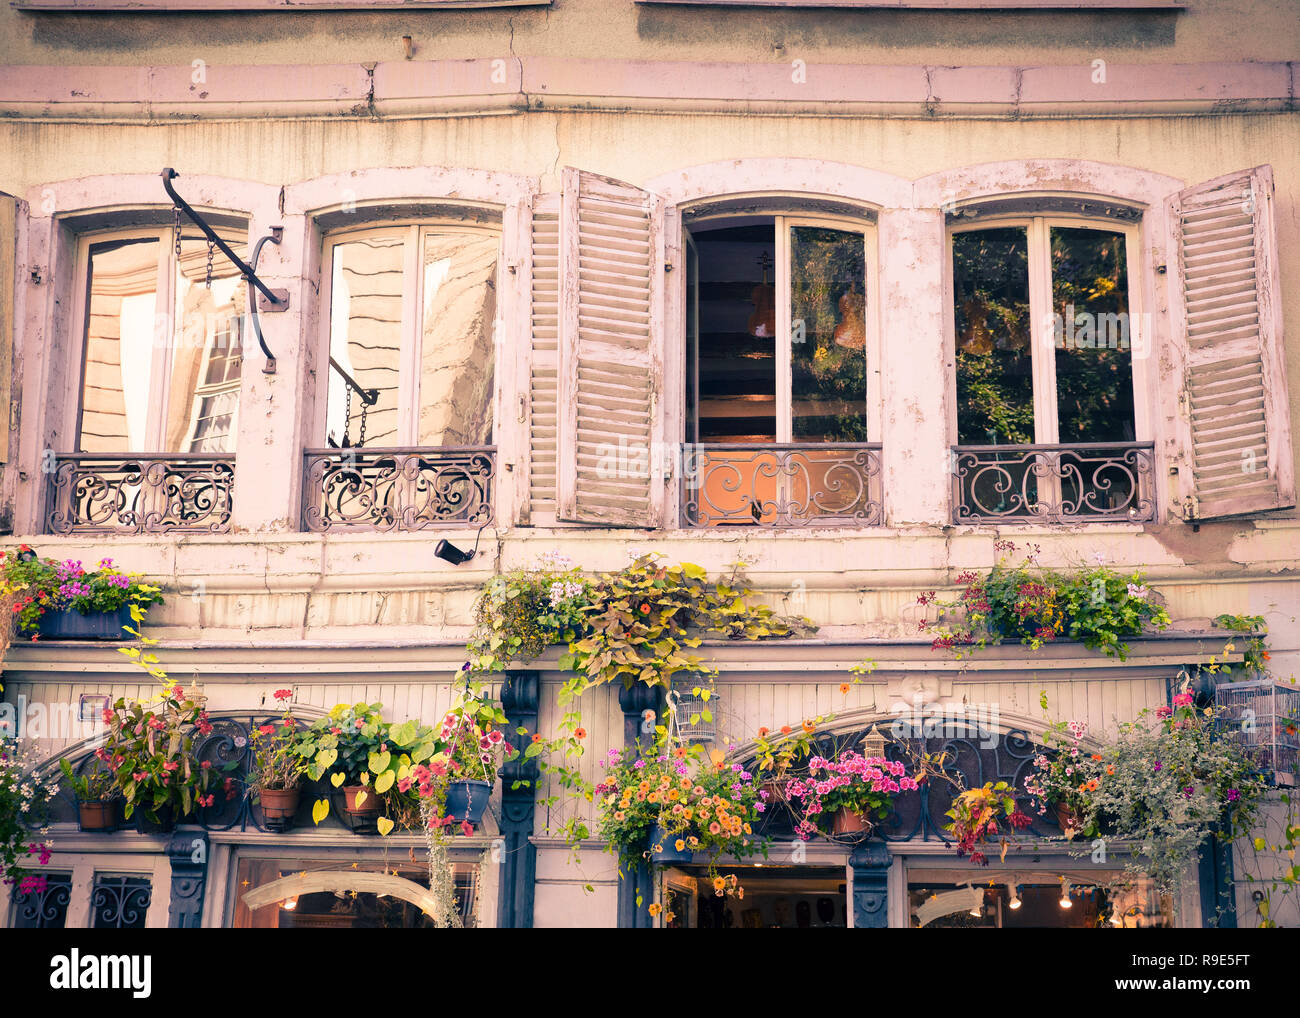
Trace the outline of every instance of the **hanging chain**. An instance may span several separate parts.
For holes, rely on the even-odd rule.
[[[345,389],[345,417],[344,428],[341,443],[341,447],[349,447],[349,429],[351,420],[352,392],[349,385]]]
[[[215,244],[214,240],[208,239],[205,283],[206,288],[210,290],[212,281],[213,269],[213,263]]]
[[[363,398],[360,419],[360,424],[357,448],[363,447],[366,439],[367,415],[370,404]]]
[[[173,205],[173,223],[174,247],[177,264],[179,266],[181,255],[181,221],[180,223],[181,212],[179,206]]]

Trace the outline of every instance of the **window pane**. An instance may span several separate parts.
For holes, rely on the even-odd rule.
[[[92,928],[101,929],[145,929],[148,911],[152,902],[151,880],[146,877],[97,874],[91,900]]]
[[[39,875],[43,877],[44,885],[34,885],[24,891],[18,886],[13,887],[13,902],[12,925],[14,929],[65,928],[67,910],[71,899],[72,876],[68,873],[48,873]]]
[[[794,441],[855,442],[867,440],[866,397],[865,254],[862,234],[821,228],[795,226],[790,231],[792,406],[792,437]]]
[[[327,436],[332,445],[362,445],[375,446],[398,444],[398,388],[400,367],[405,231],[393,231],[335,245],[333,249],[330,349],[331,358],[364,390],[377,390],[377,402],[367,408],[360,396],[345,383],[338,370],[330,368],[327,404]]]
[[[1072,444],[1091,442],[1130,441],[1135,440],[1131,342],[1124,234],[1091,229],[1055,228],[1051,229],[1053,308],[1055,319],[1056,365],[1060,443]]]
[[[175,323],[164,452],[234,452],[234,432],[229,426],[221,434],[200,428],[204,402],[217,392],[223,393],[227,412],[233,414],[238,405],[241,352],[239,342],[241,317],[247,305],[247,285],[240,277],[239,270],[218,250],[213,250],[211,286],[207,285],[208,243],[205,237],[197,236],[182,239],[180,262],[175,271]],[[222,236],[239,257],[246,259],[246,244],[241,237]]]
[[[774,267],[775,237],[773,220],[763,223],[696,232],[694,236],[698,255],[698,440],[702,442],[774,442],[776,438],[775,279]]]
[[[953,267],[957,389],[958,443],[971,445],[1033,443],[1034,429],[1027,230],[1021,227],[962,232],[953,235]]]
[[[407,894],[429,886],[429,868],[395,860],[388,862],[365,860],[347,862],[339,859],[303,858],[258,859],[240,855],[236,875],[240,890],[232,928],[320,928],[343,929],[368,928],[433,928],[432,920]],[[451,865],[457,911],[466,927],[475,925],[478,863],[458,862]],[[277,881],[283,881],[280,901],[251,910],[241,896]],[[308,890],[294,883],[307,876],[311,884],[328,886],[329,890]],[[376,876],[382,874],[378,879],[394,885],[387,892],[376,887]]]
[[[496,311],[496,275],[499,241],[495,234],[461,231],[426,234],[422,262],[423,307],[420,364],[420,403],[417,444],[424,446],[491,445],[494,371],[494,322]]]
[[[85,355],[79,442],[82,452],[144,451],[155,329],[159,243],[155,240],[129,240],[92,245],[90,250]]]

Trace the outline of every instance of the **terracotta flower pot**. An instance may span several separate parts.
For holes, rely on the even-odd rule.
[[[864,835],[870,831],[871,825],[861,814],[846,807],[842,807],[833,815],[832,826],[832,835],[841,837],[845,836]]]
[[[278,830],[284,830],[291,826],[298,810],[300,798],[300,789],[296,787],[288,789],[262,789],[258,795],[264,819],[268,826],[273,826]]]
[[[84,832],[96,832],[111,831],[116,828],[116,811],[117,803],[113,801],[78,802],[78,815],[79,829]]]
[[[346,812],[358,818],[376,818],[380,811],[380,798],[370,786],[350,785],[343,788]],[[365,797],[361,804],[357,805],[357,797],[364,792]]]
[[[1063,835],[1068,839],[1072,839],[1082,828],[1082,824],[1075,810],[1062,802],[1057,802],[1055,806],[1056,816]]]

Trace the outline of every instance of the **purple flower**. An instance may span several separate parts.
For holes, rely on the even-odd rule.
[[[1162,765],[1160,761],[1156,761],[1154,765],[1154,771],[1158,773],[1161,769]]]
[[[1230,802],[1237,802],[1240,798],[1240,792],[1236,789],[1229,789],[1227,793],[1227,800]]]

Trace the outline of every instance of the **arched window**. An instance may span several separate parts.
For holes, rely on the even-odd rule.
[[[1044,200],[1022,210],[980,209],[950,216],[951,281],[958,519],[1059,520],[1069,518],[1153,519],[1152,440],[1140,392],[1145,392],[1150,332],[1137,282],[1138,218],[1137,210],[1111,209],[1107,216],[1090,203]]]

